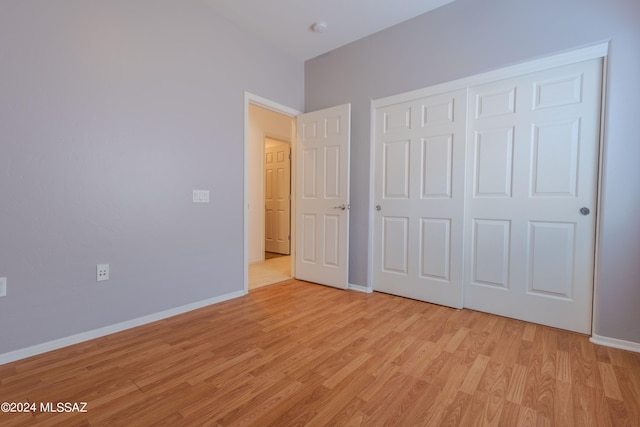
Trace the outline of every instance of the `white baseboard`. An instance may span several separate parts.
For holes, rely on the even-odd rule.
[[[348,285],[348,289],[359,292],[368,293],[372,293],[372,289],[369,288],[365,286],[357,285],[349,283]]]
[[[613,338],[599,336],[594,334],[590,339],[591,342],[598,345],[601,345],[640,353],[640,343],[631,342],[617,339]]]
[[[37,355],[68,346],[76,344],[153,322],[171,317],[204,307],[246,295],[244,291],[237,291],[206,300],[200,301],[127,321],[51,341],[2,354],[0,354],[0,365]]]

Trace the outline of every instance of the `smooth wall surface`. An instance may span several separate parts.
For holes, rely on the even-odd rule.
[[[0,354],[215,297],[243,290],[243,238],[244,90],[302,111],[304,95],[304,65],[221,19],[199,0],[141,0],[79,1],[2,0],[0,8],[0,277],[8,277],[8,295],[0,300]],[[211,204],[192,204],[192,189],[210,190]],[[111,280],[96,283],[97,263],[110,263]]]
[[[640,208],[640,169],[637,164],[640,157],[640,133],[637,128],[640,98],[640,3],[636,0],[521,0],[458,0],[439,9],[306,62],[305,67],[305,108],[310,111],[348,102],[352,103],[352,132],[350,262],[350,283],[364,286],[369,283],[368,246],[370,165],[370,100],[392,95],[477,74],[510,65],[610,40],[604,138],[602,209],[599,213],[601,229],[598,263],[598,287],[595,293],[595,334],[640,344],[640,223],[635,217]]]
[[[264,261],[265,220],[264,215],[264,157],[265,137],[273,138],[291,143],[294,119],[285,115],[250,103],[249,110],[249,142],[248,176],[249,182],[248,186],[249,208],[249,263]]]

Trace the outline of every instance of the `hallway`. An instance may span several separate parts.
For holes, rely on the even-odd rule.
[[[249,277],[248,282],[249,290],[276,283],[292,278],[291,271],[291,256],[280,256],[270,257],[271,253],[265,253],[265,261],[263,262],[251,264],[249,266]]]

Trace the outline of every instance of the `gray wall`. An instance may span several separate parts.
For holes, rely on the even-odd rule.
[[[606,102],[605,146],[602,209],[600,213],[601,233],[595,313],[595,334],[640,343],[640,221],[636,218],[640,208],[640,134],[638,127],[640,104],[640,0],[458,0],[437,10],[306,62],[305,67],[305,108],[309,111],[347,102],[352,103],[352,130],[350,268],[350,283],[365,285],[369,282],[369,268],[367,259],[369,215],[370,100],[445,82],[583,46],[611,40],[608,73],[608,90]]]
[[[180,306],[243,290],[243,127],[245,90],[302,111],[304,96],[304,64],[220,19],[200,0],[120,0],[98,1],[70,0],[1,0],[0,5],[0,277],[8,277],[8,296],[0,299],[0,354]],[[112,280],[97,284],[95,269],[97,263],[110,263]],[[210,189],[211,204],[192,204],[192,189]]]

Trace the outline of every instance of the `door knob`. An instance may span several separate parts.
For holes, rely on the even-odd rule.
[[[381,207],[380,205],[376,205],[375,207],[376,211],[381,211]]]
[[[346,210],[346,205],[344,204],[342,204],[338,206],[335,206],[331,209],[337,209]]]
[[[583,207],[580,209],[580,213],[585,216],[588,215],[589,215],[590,211],[589,208],[585,207]]]

